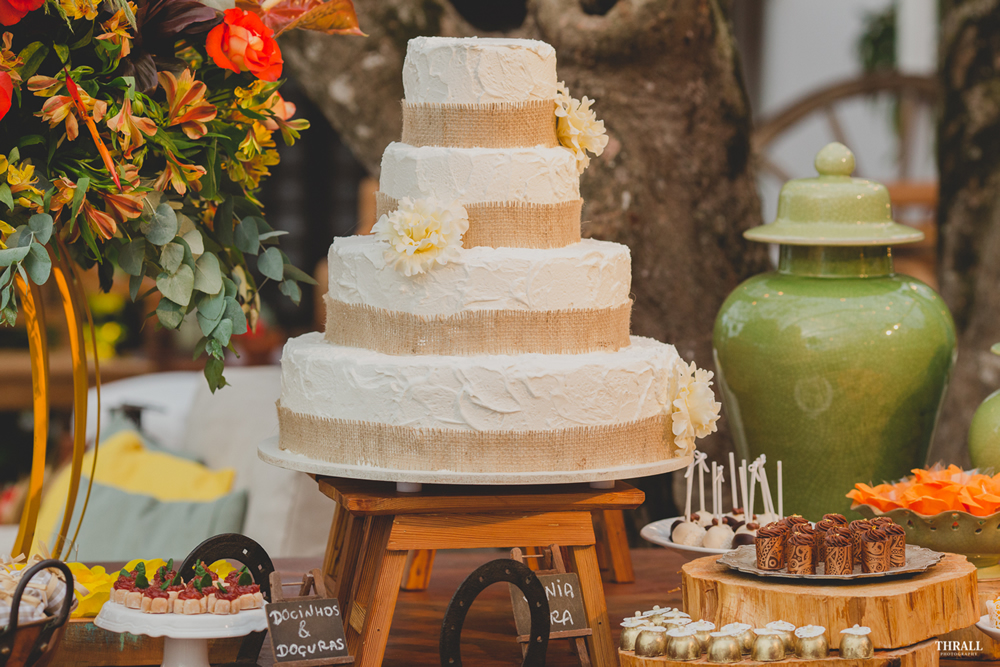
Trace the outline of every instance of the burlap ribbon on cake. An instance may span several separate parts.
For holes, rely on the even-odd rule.
[[[577,354],[595,351],[615,351],[629,345],[631,300],[614,308],[541,311],[502,310],[466,311],[453,315],[427,316],[378,308],[363,304],[349,304],[330,298],[328,294],[325,298],[327,309],[325,336],[329,342],[349,347],[362,348],[393,355],[451,355],[466,356],[484,354]]]
[[[581,241],[581,214],[583,199],[551,204],[536,204],[516,202],[488,202],[463,205],[469,215],[469,228],[463,236],[463,248],[483,247],[555,248],[567,246]],[[381,192],[376,192],[376,220],[398,209],[398,200]]]
[[[345,465],[367,466],[404,470],[498,473],[545,470],[552,471],[570,471],[585,470],[651,463],[684,456],[688,453],[674,445],[669,414],[660,414],[649,418],[620,424],[570,428],[544,431],[472,431],[452,429],[404,427],[364,421],[325,418],[293,412],[278,402],[279,448],[318,460]]]
[[[541,146],[550,147],[558,146],[556,104],[554,99],[515,103],[456,104],[414,103],[402,101],[403,127],[401,141],[412,146],[435,146],[465,148],[512,148]]]

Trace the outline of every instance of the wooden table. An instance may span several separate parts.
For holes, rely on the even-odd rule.
[[[571,568],[579,575],[584,606],[593,635],[586,641],[592,662],[599,667],[613,667],[619,665],[600,576],[592,514],[596,510],[616,510],[636,508],[645,500],[643,492],[619,480],[612,489],[594,489],[585,484],[537,486],[426,486],[420,493],[400,493],[393,483],[319,477],[319,490],[336,502],[341,510],[333,522],[324,565],[328,589],[334,592],[345,612],[347,644],[359,667],[375,667],[381,664],[410,550],[538,547],[557,544],[568,549]]]

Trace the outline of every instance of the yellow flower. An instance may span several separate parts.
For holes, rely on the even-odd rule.
[[[714,373],[700,369],[692,362],[688,367],[682,363],[676,371],[677,393],[672,405],[673,410],[671,415],[672,427],[676,445],[683,449],[693,448],[695,438],[702,438],[717,430],[716,424],[720,414],[721,404],[715,400],[715,396],[711,386]]]
[[[71,613],[72,618],[83,618],[96,617],[104,603],[108,601],[113,584],[118,576],[117,572],[109,573],[101,566],[89,568],[81,563],[67,563],[77,585],[76,594],[78,605]],[[80,591],[79,587],[86,588],[86,592]]]
[[[248,130],[246,136],[239,146],[240,152],[240,159],[245,161],[250,160],[259,155],[265,152],[265,150],[275,148],[276,145],[272,137],[272,133],[261,123],[254,121]]]
[[[252,190],[258,188],[261,179],[271,174],[266,167],[277,165],[280,159],[278,152],[274,150],[268,150],[263,153],[259,154],[248,160],[231,160],[223,163],[223,168],[227,170],[232,181],[241,184],[247,189]]]
[[[190,70],[186,68],[178,80],[171,72],[162,72],[158,74],[159,81],[166,94],[169,107],[168,126],[179,125],[189,139],[199,139],[207,133],[206,123],[216,118],[217,112],[215,107],[203,98],[208,89],[203,82],[195,81]]]
[[[97,36],[96,39],[105,40],[114,45],[120,45],[121,49],[118,55],[119,59],[127,57],[131,51],[131,46],[132,38],[131,27],[123,9],[119,9],[111,18],[101,24],[105,32]],[[129,7],[131,8],[134,16],[136,10],[136,5],[129,1]]]
[[[12,194],[26,191],[39,196],[42,192],[33,186],[39,181],[34,174],[34,165],[30,164],[24,164],[19,168],[13,165],[9,165],[6,170],[7,182]]]
[[[97,4],[89,0],[59,0],[59,5],[70,19],[79,19],[84,18],[88,20],[93,20],[97,15],[98,11]]]
[[[457,258],[463,235],[468,229],[469,221],[466,209],[455,201],[447,205],[432,197],[413,200],[407,197],[400,200],[398,209],[381,217],[372,229],[376,239],[389,244],[384,253],[385,262],[396,270],[408,276],[424,273],[436,264],[444,265]]]
[[[587,154],[588,151],[598,156],[602,154],[608,142],[603,121],[597,120],[595,113],[589,108],[594,101],[584,96],[581,101],[571,97],[564,83],[559,83],[556,98],[557,133],[560,144],[573,152],[577,160],[578,173],[582,173],[589,166],[590,158]]]
[[[152,187],[157,190],[165,191],[168,185],[172,186],[178,194],[184,195],[189,187],[196,192],[201,190],[200,178],[207,173],[206,168],[197,165],[182,163],[173,155],[168,152],[166,168],[154,182]]]
[[[151,137],[156,134],[157,127],[154,121],[148,118],[137,116],[132,114],[131,100],[126,97],[118,114],[108,119],[107,123],[108,127],[120,134],[121,149],[126,159],[131,159],[133,150],[145,144],[144,135]]]
[[[19,84],[21,81],[20,73],[16,70],[24,63],[19,55],[12,50],[13,33],[5,32],[0,43],[0,71],[4,71],[8,72],[14,84]]]

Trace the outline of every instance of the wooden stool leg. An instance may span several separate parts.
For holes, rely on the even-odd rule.
[[[327,573],[328,591],[339,600],[341,609],[348,610],[350,606],[352,589],[363,545],[364,537],[365,520],[360,517],[356,517],[345,511],[347,516],[344,527],[345,535],[342,546],[337,558],[333,564],[333,573]]]
[[[394,520],[394,516],[370,516],[365,519],[365,532],[358,574],[355,579],[351,597],[352,601],[345,628],[349,650],[355,657],[357,667],[379,667],[384,656],[390,626],[406,561],[407,551],[390,551],[386,549]]]
[[[617,650],[613,642],[609,618],[595,548],[592,544],[585,546],[571,546],[569,549],[574,568],[580,579],[581,591],[589,625],[594,633],[586,639],[592,663],[597,667],[615,667],[619,664]]]
[[[428,588],[430,581],[436,550],[430,549],[409,550],[407,557],[402,586],[402,590],[411,591],[422,591]]]
[[[610,561],[610,580],[617,583],[633,583],[635,578],[625,525],[623,510],[600,510],[607,550]]]

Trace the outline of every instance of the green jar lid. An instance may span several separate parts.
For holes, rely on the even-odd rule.
[[[892,245],[916,242],[925,238],[920,230],[893,222],[889,193],[883,184],[851,176],[855,167],[855,156],[845,145],[835,142],[821,149],[814,160],[819,177],[789,180],[780,191],[776,221],[746,231],[743,236],[753,241],[791,245],[832,245],[847,246]]]

